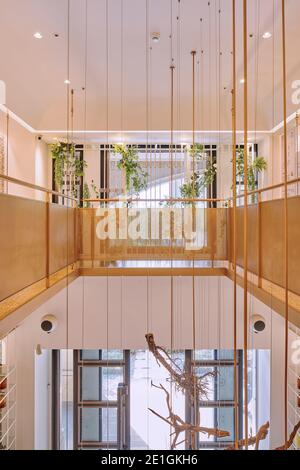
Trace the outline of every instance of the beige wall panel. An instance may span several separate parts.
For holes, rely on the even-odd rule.
[[[45,203],[2,194],[0,197],[0,301],[28,286],[44,278],[46,274],[46,207]]]
[[[259,210],[257,204],[251,205],[248,209],[248,270],[257,275],[260,260],[261,266],[260,272],[262,278],[280,286],[285,288],[284,257],[284,199],[262,202],[261,204],[260,223],[261,224],[260,231],[261,236],[260,245],[260,257],[259,254],[258,238],[259,228]],[[296,294],[300,295],[300,246],[299,242],[300,238],[300,197],[294,197],[289,199],[288,204],[288,241],[289,263],[289,290]],[[243,268],[243,238],[244,234],[243,227],[243,206],[237,209],[237,264]],[[232,262],[233,256],[233,224],[232,211],[231,209],[229,220],[230,225],[229,248],[229,258]]]
[[[51,275],[66,266],[76,261],[75,250],[75,209],[56,205],[51,203],[50,208],[49,238],[50,254],[49,262],[50,266],[49,270]]]

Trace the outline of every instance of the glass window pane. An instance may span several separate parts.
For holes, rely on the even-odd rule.
[[[215,427],[215,412],[214,408],[200,408],[200,424],[202,427],[213,428]],[[210,437],[206,434],[199,434],[199,438],[200,442],[202,441],[206,442],[209,441],[213,441],[215,440],[214,436],[210,436]]]
[[[104,408],[101,410],[102,416],[102,440],[106,442],[117,442],[117,409],[115,408]]]
[[[216,409],[217,417],[217,424],[218,428],[229,432],[231,434],[227,437],[223,438],[217,438],[218,441],[233,441],[234,439],[234,409],[232,408],[226,408],[222,407]]]
[[[206,396],[202,397],[200,397],[200,400],[206,401],[207,400],[215,400],[215,375],[212,375],[208,376],[203,380],[202,385],[205,386],[206,390]],[[196,374],[199,377],[203,376],[209,373],[215,374],[216,373],[214,368],[210,367],[198,367],[194,369]]]
[[[216,356],[217,360],[234,360],[234,351],[232,350],[217,350],[216,352]]]
[[[101,367],[102,377],[102,400],[108,400],[117,401],[117,391],[119,383],[123,382],[123,367]]]
[[[60,448],[64,450],[73,449],[73,350],[61,350],[60,353]]]
[[[124,357],[123,350],[102,350],[102,357],[101,355],[102,360],[123,360]]]
[[[100,351],[98,350],[82,350],[81,355],[81,360],[99,360],[100,355]]]
[[[81,408],[81,441],[87,441],[96,442],[101,440],[100,429],[100,409],[96,408]]]
[[[117,442],[117,408],[81,408],[81,425],[82,433],[81,438],[83,442],[96,442],[100,441],[105,442]]]
[[[100,368],[96,367],[82,367],[81,370],[81,400],[97,400],[95,401],[101,400],[100,387]]]
[[[197,360],[214,360],[214,350],[196,350],[194,356],[196,361]]]
[[[218,367],[217,384],[217,400],[230,400],[228,401],[234,400],[234,368],[232,367]]]

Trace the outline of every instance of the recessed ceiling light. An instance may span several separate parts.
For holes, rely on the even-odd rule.
[[[63,82],[65,83],[63,84],[70,85],[70,83],[71,83],[69,79],[67,79]]]
[[[262,39],[269,39],[273,36],[272,35],[271,33],[267,31],[267,32],[264,33],[262,37],[264,38]]]
[[[34,38],[38,39],[42,39],[43,37],[41,33],[39,32],[37,32],[33,34]]]
[[[243,77],[240,81],[241,84],[244,84],[245,83],[245,79]]]

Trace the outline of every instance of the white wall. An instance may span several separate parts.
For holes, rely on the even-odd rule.
[[[173,348],[193,348],[192,327],[192,277],[174,277],[172,286],[170,277],[80,277],[70,284],[68,289],[59,292],[17,326],[13,334],[14,339],[11,343],[12,353],[17,367],[18,425],[17,449],[33,449],[35,442],[35,384],[34,380],[35,366],[35,349],[38,343],[44,349],[94,349],[109,348],[146,349],[145,334],[150,331],[154,333],[157,344],[167,347],[171,346],[171,289],[173,289],[174,308],[173,321]],[[232,333],[233,291],[232,282],[224,277],[198,277],[195,281],[196,309],[196,349],[233,349]],[[249,349],[272,349],[271,356],[272,371],[270,380],[271,400],[271,434],[270,438],[272,447],[283,443],[284,363],[284,320],[270,309],[249,295],[249,312],[262,314],[266,321],[266,330],[258,336],[249,332]],[[40,330],[41,317],[50,313],[58,317],[58,329],[49,335]],[[238,287],[238,347],[243,348],[243,291]],[[0,324],[0,336],[6,333],[7,324],[11,326],[11,320],[5,319]],[[260,410],[259,419],[267,418],[266,405]],[[268,380],[261,375],[260,380],[263,387],[268,387]]]
[[[51,189],[52,185],[51,170],[52,161],[51,156],[48,145],[44,141],[37,138],[36,140],[35,153],[34,158],[35,156],[35,184],[42,187],[46,188]],[[46,196],[44,192],[35,191],[35,195],[36,199],[45,200]]]
[[[9,118],[8,129],[8,147],[7,144],[7,123],[6,114],[0,110],[0,136],[4,137],[5,147],[5,155],[7,162],[5,170],[7,175],[26,182],[49,188],[51,187],[51,159],[48,153],[48,145],[42,140],[38,140],[37,136],[24,127],[12,117]],[[41,199],[41,193],[35,191],[15,184],[8,184],[8,192],[18,196]]]

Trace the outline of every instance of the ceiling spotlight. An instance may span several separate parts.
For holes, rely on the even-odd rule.
[[[267,31],[267,32],[264,33],[262,37],[264,38],[262,39],[269,39],[273,36],[272,35],[271,33]]]
[[[245,79],[243,77],[240,81],[241,84],[244,84],[245,83]]]
[[[70,83],[71,83],[69,79],[67,79],[63,82],[65,83],[63,84],[70,85]]]
[[[40,32],[36,32],[33,36],[34,36],[34,38],[38,39],[42,39],[43,37],[41,33]]]
[[[160,37],[160,33],[158,32],[153,32],[151,36],[153,42],[157,43],[158,41],[159,43]]]

